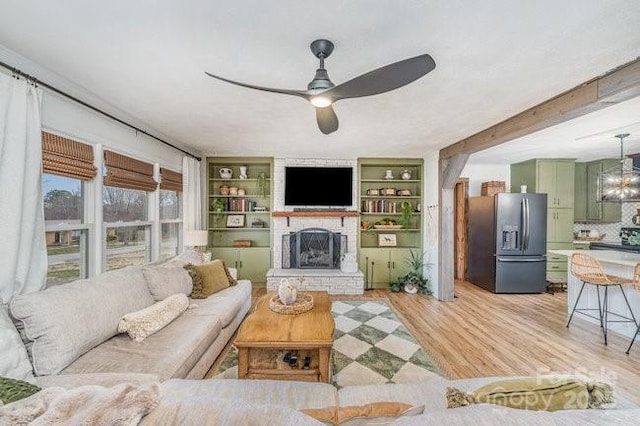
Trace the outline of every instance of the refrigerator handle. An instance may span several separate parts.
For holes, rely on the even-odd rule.
[[[526,198],[523,198],[521,202],[521,243],[520,248],[523,253],[526,248],[527,233],[527,229],[526,206]]]
[[[525,216],[526,220],[525,227],[526,225],[525,232],[525,241],[523,246],[524,250],[528,250],[529,246],[530,230],[530,214],[529,203],[528,198],[524,198],[525,206]]]

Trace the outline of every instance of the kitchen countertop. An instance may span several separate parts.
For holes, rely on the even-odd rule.
[[[640,263],[640,254],[624,252],[612,250],[591,250],[587,253],[601,262],[618,265],[629,266],[634,266],[638,263]],[[557,254],[566,256],[570,256],[574,253],[585,253],[585,250],[549,250],[549,253]]]

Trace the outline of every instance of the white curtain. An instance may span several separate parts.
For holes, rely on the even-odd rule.
[[[0,258],[0,296],[6,304],[16,295],[43,289],[46,283],[47,261],[42,190],[41,163],[41,104],[42,92],[31,84],[4,74],[0,74],[0,237],[2,241],[2,248]]]
[[[201,230],[201,220],[202,212],[201,207],[200,162],[194,158],[185,156],[183,159],[183,222],[184,228],[183,236],[186,236],[188,231],[193,230]]]

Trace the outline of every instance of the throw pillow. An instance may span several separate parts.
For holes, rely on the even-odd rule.
[[[232,277],[222,260],[217,259],[210,263],[199,265],[188,264],[185,267],[192,278],[193,282],[192,298],[197,299],[206,298],[210,295],[237,283]]]
[[[25,346],[15,326],[9,316],[5,305],[1,305],[0,310],[0,376],[22,380],[33,381],[34,379],[32,366],[29,360]]]
[[[492,382],[485,385],[468,394],[454,388],[448,388],[446,396],[448,408],[455,408],[472,404],[482,403],[495,404],[520,409],[553,411],[567,409],[601,408],[605,405],[613,402],[613,390],[609,384],[598,382],[586,382],[572,378],[548,376],[550,377],[530,377]]]
[[[359,406],[331,407],[316,409],[303,409],[302,412],[325,424],[340,425],[344,426],[366,424],[386,424],[398,417],[416,416],[422,414],[424,410],[424,405],[418,406],[413,406],[408,404],[395,402],[375,402]]]
[[[135,341],[139,342],[163,328],[184,312],[187,308],[189,304],[188,297],[181,293],[170,296],[164,300],[141,310],[124,315],[118,325],[118,332],[122,333],[126,332]]]
[[[5,405],[15,401],[21,400],[34,394],[41,390],[41,388],[30,383],[20,380],[4,377],[0,377],[0,405]]]
[[[187,271],[182,266],[151,266],[143,268],[143,272],[147,286],[155,301],[161,301],[174,294],[182,293],[188,296],[191,294],[193,285],[191,278]]]

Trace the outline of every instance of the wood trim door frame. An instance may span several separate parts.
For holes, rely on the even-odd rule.
[[[469,183],[469,178],[459,178],[454,189],[454,280],[466,280],[466,276],[468,255],[467,235],[468,217],[468,205]]]

